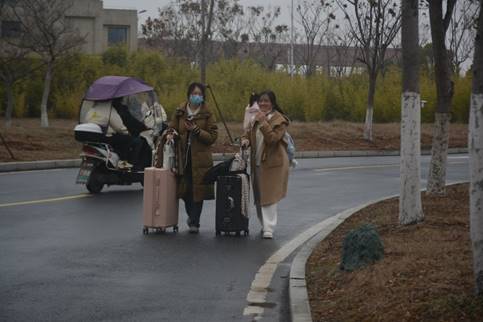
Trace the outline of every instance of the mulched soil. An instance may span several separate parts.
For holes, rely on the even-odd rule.
[[[429,196],[422,194],[425,219],[422,223],[402,227],[398,223],[398,199],[394,198],[365,208],[352,216],[318,245],[307,262],[307,281],[313,321],[483,321],[483,296],[478,297],[474,296],[474,277],[472,269],[472,254],[469,233],[469,205],[468,184],[448,187],[446,196]],[[353,272],[346,272],[339,269],[342,239],[351,230],[365,223],[374,224],[384,243],[384,258],[372,265]]]
[[[400,127],[399,123],[379,124],[374,124],[374,142],[365,141],[362,137],[363,124],[340,121],[330,122],[292,122],[288,129],[295,141],[297,151],[362,150],[399,150],[400,138]],[[4,120],[0,118],[0,131],[18,161],[65,159],[78,158],[81,145],[74,140],[73,129],[77,122],[73,120],[50,119],[50,128],[40,128],[40,119],[14,119],[12,127],[5,129]],[[449,147],[467,147],[467,124],[451,124]],[[214,152],[235,152],[238,147],[231,146],[223,124],[219,122],[219,138],[213,148]],[[432,124],[422,124],[422,149],[429,149],[431,145],[431,138]],[[242,134],[242,123],[229,123],[228,126],[234,138]],[[16,161],[11,159],[4,145],[0,141],[0,162]]]

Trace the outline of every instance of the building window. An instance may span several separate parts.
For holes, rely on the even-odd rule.
[[[109,26],[108,29],[108,45],[124,44],[127,43],[128,27],[120,26]]]
[[[19,21],[2,21],[1,24],[1,34],[2,38],[12,38],[17,37],[20,35],[21,31],[21,25]]]

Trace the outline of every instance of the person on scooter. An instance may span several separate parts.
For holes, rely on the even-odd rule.
[[[105,143],[112,145],[114,149],[119,155],[122,160],[126,160],[128,155],[128,147],[132,140],[127,128],[122,119],[115,109],[112,108],[110,99],[106,101],[84,101],[83,104],[92,104],[93,106],[89,108],[84,121],[87,123],[94,123],[99,125],[104,128],[105,138]]]
[[[122,103],[122,98],[116,98],[112,100],[112,105],[121,118],[131,136],[130,140],[126,143],[128,147],[129,153],[127,161],[134,165],[134,170],[141,171],[146,167],[150,165],[151,155],[151,150],[146,142],[139,134],[147,129],[145,125],[134,117],[129,111],[128,107]]]
[[[170,122],[162,143],[173,139],[177,140],[176,149],[178,184],[178,197],[183,199],[188,217],[189,233],[198,233],[200,225],[200,217],[202,210],[204,200],[210,200],[214,199],[214,184],[204,184],[203,179],[207,171],[213,166],[212,151],[212,146],[215,142],[218,135],[218,131],[214,116],[208,107],[205,100],[205,86],[200,83],[193,83],[189,85],[187,93],[187,101],[183,103],[176,110]],[[163,161],[162,152],[163,148],[158,148],[158,166]]]

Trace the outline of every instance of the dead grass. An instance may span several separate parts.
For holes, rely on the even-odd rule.
[[[381,124],[374,124],[374,142],[368,142],[362,139],[363,124],[340,121],[330,122],[293,122],[290,126],[289,130],[296,143],[297,151],[338,150],[399,150],[399,139],[400,127],[399,123]],[[40,119],[14,119],[12,127],[7,129],[4,125],[4,120],[0,118],[0,133],[4,136],[16,159],[20,161],[79,158],[80,144],[74,140],[73,131],[76,122],[72,120],[66,120],[54,119],[50,120],[50,127],[46,129],[40,128]],[[467,124],[451,124],[449,147],[467,147]],[[219,122],[219,138],[214,147],[214,152],[232,152],[237,149],[229,145],[229,140],[223,125]],[[422,124],[422,149],[429,149],[431,144],[431,124]],[[229,123],[228,126],[233,137],[241,136],[242,132],[241,123]],[[0,141],[0,162],[12,161],[3,144]]]
[[[469,235],[468,184],[450,187],[446,197],[436,197],[423,195],[424,222],[416,225],[404,226],[398,225],[398,199],[396,198],[370,206],[355,214],[340,226],[315,249],[307,264],[307,278],[313,321],[483,321],[483,297],[475,297],[473,291],[472,255]],[[384,259],[366,268],[353,272],[343,272],[338,269],[343,238],[349,231],[365,223],[375,224],[385,246]]]

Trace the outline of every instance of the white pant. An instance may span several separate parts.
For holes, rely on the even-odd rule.
[[[277,222],[277,203],[275,203],[270,205],[261,207],[261,216],[257,212],[257,216],[262,226],[263,232],[272,232],[272,234],[275,226],[276,226]]]

